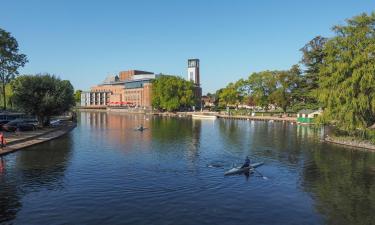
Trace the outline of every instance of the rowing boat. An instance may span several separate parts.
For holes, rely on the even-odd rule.
[[[239,174],[247,172],[251,172],[256,168],[263,165],[265,163],[261,162],[256,163],[251,164],[250,163],[251,167],[243,167],[245,168],[237,167],[233,168],[229,170],[224,173],[225,176]]]

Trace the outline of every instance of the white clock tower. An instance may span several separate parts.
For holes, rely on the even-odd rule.
[[[196,86],[200,86],[199,62],[199,59],[188,59],[188,80],[193,82]]]

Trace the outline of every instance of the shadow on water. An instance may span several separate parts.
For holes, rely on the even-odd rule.
[[[315,200],[315,206],[318,211],[325,216],[327,224],[354,224],[352,225],[373,224],[375,220],[375,153],[346,149],[326,144],[323,148],[316,148],[310,152],[311,161],[305,166],[303,173],[303,184],[304,190],[310,192]]]
[[[18,211],[21,207],[22,197],[28,194],[28,193],[40,191],[45,189],[50,190],[57,190],[63,188],[64,173],[71,157],[71,151],[72,145],[70,135],[63,137],[63,138],[29,148],[1,158],[0,162],[0,222],[10,221],[15,218]]]

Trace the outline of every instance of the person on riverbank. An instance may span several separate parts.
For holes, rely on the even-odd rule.
[[[0,140],[1,148],[4,148],[6,146],[6,142],[3,132],[0,132]]]
[[[244,163],[242,167],[240,168],[250,167],[251,165],[250,164],[250,160],[248,156],[247,155]]]

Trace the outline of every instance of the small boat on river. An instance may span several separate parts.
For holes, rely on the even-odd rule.
[[[224,173],[225,176],[239,174],[250,172],[252,172],[254,169],[255,168],[262,166],[265,163],[261,162],[256,163],[251,164],[250,163],[251,167],[243,167],[245,168],[237,167],[233,168],[229,170]]]
[[[146,128],[142,126],[136,128],[133,130],[137,131],[141,131],[141,132],[147,129],[148,128]]]
[[[215,115],[199,114],[193,114],[192,117],[194,119],[209,119],[213,120],[217,119],[217,116]]]

